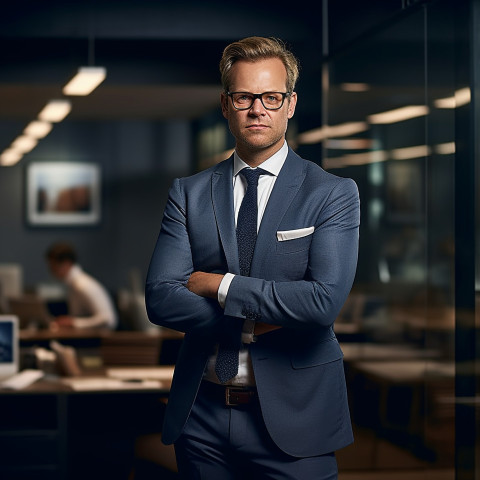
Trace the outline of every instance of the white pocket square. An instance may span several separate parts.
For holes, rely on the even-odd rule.
[[[284,231],[277,231],[277,240],[280,241],[284,241],[301,238],[312,234],[315,230],[314,226],[310,226],[312,227],[308,227],[299,229]]]

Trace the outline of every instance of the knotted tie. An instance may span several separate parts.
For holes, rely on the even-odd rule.
[[[255,246],[257,235],[257,218],[258,214],[257,199],[257,188],[259,176],[268,172],[259,168],[253,169],[249,168],[245,168],[239,172],[243,175],[247,182],[247,189],[238,214],[236,232],[239,256],[240,272],[241,276],[249,276],[251,263]],[[215,371],[220,382],[224,383],[236,376],[238,372],[239,352],[241,345],[241,333],[244,321],[240,320],[237,325],[229,325],[221,339],[215,367]]]

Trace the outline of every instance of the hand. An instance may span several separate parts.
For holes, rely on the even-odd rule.
[[[218,289],[224,275],[220,274],[202,272],[193,272],[189,278],[186,285],[187,289],[193,293],[203,297],[213,298],[216,299],[218,294]]]
[[[73,328],[74,326],[73,318],[69,316],[64,315],[56,317],[52,322],[51,321],[50,327],[52,330],[56,330],[64,328]]]

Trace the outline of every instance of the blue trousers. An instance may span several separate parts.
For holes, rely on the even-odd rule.
[[[277,447],[270,437],[265,426],[258,401],[242,406],[225,406],[224,399],[221,394],[222,387],[203,381],[183,434],[175,444],[175,449],[180,477],[186,480],[337,480],[338,476],[335,453],[312,457],[300,458],[289,456]]]

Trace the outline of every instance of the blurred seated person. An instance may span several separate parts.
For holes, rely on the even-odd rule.
[[[103,285],[90,275],[84,272],[77,262],[77,253],[71,245],[64,243],[55,243],[48,248],[46,254],[47,263],[51,274],[66,284],[68,291],[68,315],[57,316],[51,327],[90,328],[100,327],[114,329],[117,324],[117,315],[109,294]]]

